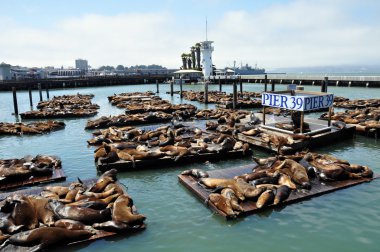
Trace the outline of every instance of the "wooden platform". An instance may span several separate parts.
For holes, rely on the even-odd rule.
[[[144,230],[146,226],[143,223],[143,225],[133,228],[125,232],[121,233],[109,232],[101,230],[97,230],[95,235],[94,235],[87,239],[70,243],[64,246],[72,246],[76,244],[81,244],[86,243],[107,237],[119,235],[124,235],[138,232]],[[43,187],[37,187],[37,188],[21,190],[15,192],[7,193],[0,193],[0,200],[3,200],[8,196],[12,194],[17,193],[27,195],[34,195],[39,194],[43,191]],[[5,251],[20,252],[24,252],[29,251],[30,247],[24,247],[11,245],[7,245],[3,250]],[[84,184],[89,185],[95,183],[98,179],[91,179],[87,180],[84,180]],[[69,186],[69,182],[65,183],[58,184],[56,185]],[[124,188],[123,186],[120,187]]]
[[[58,169],[53,169],[53,173],[51,175],[41,176],[25,179],[17,181],[14,181],[6,183],[0,183],[0,193],[4,191],[10,190],[16,188],[30,186],[60,181],[65,181],[66,177],[62,168]]]
[[[245,157],[242,150],[236,151],[231,151],[224,153],[204,153],[197,155],[189,155],[182,157],[176,162],[172,157],[165,157],[157,159],[145,160],[136,160],[134,168],[131,161],[126,161],[120,160],[116,162],[112,163],[101,163],[99,160],[96,165],[99,171],[104,172],[111,169],[116,169],[119,171],[135,171],[141,169],[154,169],[158,168],[172,166],[180,164],[188,164],[194,162],[214,161],[218,161],[224,159],[228,159]],[[250,155],[253,153],[250,151],[245,155]]]
[[[279,205],[277,207],[282,207],[285,205],[291,204],[338,190],[363,183],[372,181],[374,179],[366,178],[361,178],[363,179],[338,181],[328,182],[324,181],[323,184],[317,179],[312,180],[311,183],[312,188],[310,191],[304,190],[295,190],[290,194],[289,198]],[[179,181],[195,195],[202,202],[206,202],[211,191],[198,184],[197,180],[194,177],[186,175],[178,175]],[[235,176],[251,172],[255,165],[253,164],[249,165],[219,170],[208,171],[209,177],[216,178],[232,178]],[[259,209],[256,207],[256,203],[253,201],[246,201],[240,204],[244,210],[238,217],[249,215],[272,208],[276,206],[272,205]],[[207,200],[207,205],[215,212],[224,217],[227,218],[226,214],[219,210],[215,205],[208,201]]]

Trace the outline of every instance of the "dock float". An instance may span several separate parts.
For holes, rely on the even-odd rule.
[[[290,195],[289,198],[283,201],[281,205],[275,206],[272,204],[260,209],[256,207],[256,202],[252,201],[244,201],[239,205],[244,209],[237,217],[241,217],[258,213],[276,207],[282,208],[283,206],[302,201],[325,194],[367,182],[369,182],[378,177],[371,178],[362,178],[353,180],[333,181],[323,181],[323,183],[317,179],[311,180],[311,190],[293,190]],[[188,175],[178,175],[179,182],[192,192],[201,202],[206,202],[207,206],[214,212],[229,220],[227,215],[216,207],[214,204],[207,200],[209,196],[212,192],[199,184],[196,178]],[[213,178],[225,178],[230,179],[243,174],[252,172],[252,169],[257,166],[253,163],[252,165],[248,165],[225,169],[208,171],[209,176]]]

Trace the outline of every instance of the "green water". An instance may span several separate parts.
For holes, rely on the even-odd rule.
[[[122,173],[118,174],[120,181],[126,185],[139,211],[147,216],[147,230],[131,236],[103,239],[83,245],[76,246],[69,249],[75,251],[254,251],[379,251],[380,225],[380,184],[379,180],[332,193],[274,210],[228,222],[213,213],[178,182],[177,176],[182,170],[190,168],[199,168],[207,170],[220,169],[251,163],[249,158],[235,160],[212,163],[196,163],[171,168]],[[0,158],[22,157],[27,154],[35,155],[41,153],[61,156],[64,170],[70,182],[78,176],[83,179],[96,177],[96,170],[93,160],[93,148],[89,148],[86,142],[91,136],[91,132],[83,130],[87,119],[65,120],[66,129],[42,136],[0,137]],[[352,163],[365,164],[372,168],[376,173],[380,173],[380,143],[374,139],[358,136],[353,140],[346,140],[317,150],[333,154]],[[80,93],[95,93],[93,101],[101,106],[98,116],[122,114],[123,110],[111,106],[106,97],[115,93],[156,90],[155,85],[135,85],[131,86],[120,86],[57,90],[50,90],[50,96],[56,95]],[[380,98],[380,89],[329,87],[329,91],[337,95],[352,98]],[[2,92],[0,96],[0,121],[14,122],[12,96],[11,92]],[[28,92],[18,92],[19,112],[29,111]],[[173,97],[163,93],[169,90],[169,85],[161,85],[160,89],[162,97],[176,103],[181,103],[178,94]],[[244,84],[244,90],[261,92],[264,86],[257,84]],[[184,90],[201,90],[202,86],[184,86]],[[254,149],[254,155],[263,157],[269,154]],[[38,93],[33,92],[34,105],[37,105]],[[319,87],[305,86],[306,90],[319,90]],[[231,86],[223,86],[224,91],[231,92]],[[192,102],[200,108],[204,108],[203,104]],[[210,90],[217,90],[219,86],[210,86]],[[286,86],[278,86],[280,90]]]

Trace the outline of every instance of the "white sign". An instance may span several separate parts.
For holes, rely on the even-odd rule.
[[[299,95],[294,96],[281,94],[269,93],[262,93],[262,105],[265,106],[275,107],[287,109],[291,110],[304,111],[314,110],[331,107],[333,104],[334,98],[334,94],[318,95]]]

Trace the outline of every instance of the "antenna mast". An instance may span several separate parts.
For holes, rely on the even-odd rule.
[[[207,15],[206,18],[206,41],[208,41],[207,36]]]

